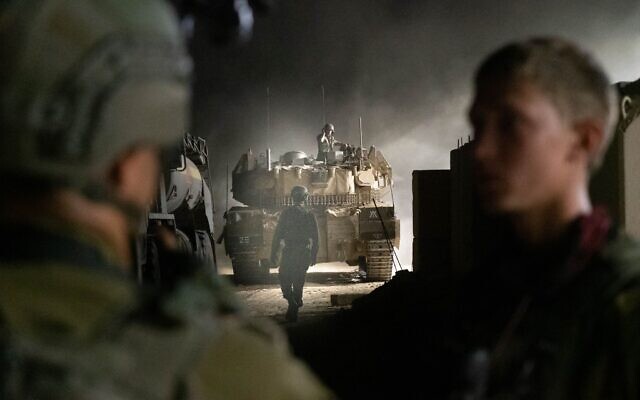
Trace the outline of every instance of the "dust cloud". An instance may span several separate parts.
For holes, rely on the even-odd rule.
[[[509,41],[536,35],[559,35],[575,41],[594,53],[603,63],[613,81],[634,80],[640,77],[640,7],[636,0],[588,1],[460,1],[360,0],[346,1],[334,0],[312,1],[280,0],[270,15],[256,20],[254,39],[246,46],[213,47],[203,38],[196,38],[193,48],[195,64],[193,132],[208,138],[213,160],[218,228],[225,205],[225,165],[232,169],[242,152],[249,148],[258,153],[270,146],[274,157],[293,149],[315,154],[315,136],[320,132],[324,119],[335,124],[338,139],[354,143],[359,142],[358,117],[363,117],[365,145],[377,145],[393,167],[397,213],[402,221],[400,257],[403,264],[411,265],[412,218],[411,171],[418,169],[448,168],[450,151],[459,139],[470,135],[465,116],[471,95],[470,81],[475,67],[490,51]],[[325,88],[325,117],[322,108],[321,85]]]

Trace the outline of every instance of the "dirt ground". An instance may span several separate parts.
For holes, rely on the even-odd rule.
[[[379,286],[384,282],[365,282],[360,279],[358,273],[358,267],[353,267],[343,263],[324,263],[311,267],[308,273],[303,294],[304,306],[299,309],[299,321],[323,315],[335,313],[341,309],[350,307],[350,305],[342,306],[331,306],[331,295],[366,295]],[[270,318],[281,324],[285,323],[284,315],[287,309],[287,302],[283,299],[278,282],[277,269],[272,269],[269,284],[251,285],[237,285],[236,289],[238,296],[245,301],[249,308],[252,316]],[[231,271],[228,269],[219,271],[224,275],[231,275]]]

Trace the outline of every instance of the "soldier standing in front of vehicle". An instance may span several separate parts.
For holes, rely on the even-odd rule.
[[[0,126],[0,175],[3,185],[0,212],[0,399],[24,399],[326,399],[332,396],[304,366],[292,358],[280,335],[247,319],[229,288],[188,257],[175,252],[173,260],[183,275],[159,287],[141,287],[132,279],[135,256],[131,246],[145,212],[157,193],[161,148],[182,139],[188,115],[190,64],[175,17],[167,4],[156,0],[122,1],[23,0],[3,2],[0,8]]]
[[[283,296],[288,302],[288,309],[286,315],[287,321],[293,322],[297,321],[298,310],[303,304],[303,289],[308,268],[316,263],[318,248],[318,238],[317,223],[313,214],[304,208],[304,203],[309,195],[306,187],[296,186],[291,191],[293,206],[286,208],[280,216],[276,230],[274,234],[272,244],[271,261],[273,265],[277,265],[277,254],[283,239],[285,243],[280,264],[279,277]]]

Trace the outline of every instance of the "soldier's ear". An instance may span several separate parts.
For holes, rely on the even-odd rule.
[[[131,149],[125,153],[114,162],[108,173],[107,179],[110,189],[115,197],[120,200],[134,205],[143,209],[153,202],[155,198],[159,179],[160,167],[159,152],[154,147],[148,146],[142,146]]]
[[[572,150],[575,154],[573,156],[584,157],[588,166],[597,157],[604,140],[605,122],[595,118],[584,118],[574,122],[573,129],[577,136]]]

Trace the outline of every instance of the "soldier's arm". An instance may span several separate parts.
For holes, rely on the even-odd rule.
[[[317,143],[318,151],[322,151],[323,144],[328,142],[326,135],[323,133],[322,133],[318,135],[316,139],[317,139]]]
[[[310,237],[312,241],[311,254],[311,265],[315,265],[319,246],[318,241],[318,233],[317,222],[314,215],[311,213],[309,214],[310,218],[309,228],[310,230]]]
[[[286,212],[286,208],[280,216],[273,237],[272,241],[271,254],[270,261],[274,264],[276,263],[278,250],[279,250],[284,231],[284,224],[286,217],[285,218]]]
[[[221,233],[216,241],[217,244],[221,244],[225,237],[226,227],[226,225],[225,224]]]

